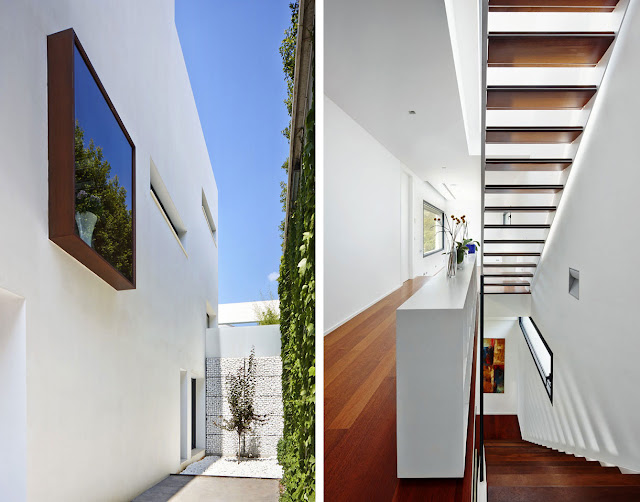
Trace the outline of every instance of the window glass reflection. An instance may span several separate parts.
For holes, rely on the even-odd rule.
[[[74,61],[75,127],[75,218],[78,235],[127,278],[132,281],[133,271],[132,159],[132,148],[111,110],[77,48],[75,48]]]

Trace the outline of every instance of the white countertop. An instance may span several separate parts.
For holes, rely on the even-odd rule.
[[[476,259],[477,253],[466,256],[462,269],[458,269],[456,275],[451,278],[447,278],[446,268],[442,270],[435,276],[427,281],[428,282],[397,309],[400,310],[444,310],[463,309],[469,285],[473,270],[476,265]]]

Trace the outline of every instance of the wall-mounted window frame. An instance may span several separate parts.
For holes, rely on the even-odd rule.
[[[215,225],[214,220],[207,201],[205,193],[203,188],[202,193],[202,208],[205,220],[208,228],[210,232],[215,245],[217,246],[217,229]]]
[[[552,405],[553,403],[553,353],[537,326],[531,317],[524,318],[519,316],[519,324],[535,364]],[[526,329],[530,322],[530,329]],[[524,322],[526,318],[529,322]]]
[[[136,191],[135,146],[75,32],[72,28],[47,36],[48,128],[49,162],[49,238],[68,253],[117,290],[136,289]],[[91,246],[81,239],[76,230],[75,208],[76,200],[75,173],[75,91],[75,50],[78,51],[123,134],[131,148],[131,168],[132,262],[131,279],[126,277]]]
[[[445,240],[444,229],[441,224],[444,222],[444,211],[424,200],[423,201],[423,227],[422,225],[423,233],[423,239],[422,243],[423,253],[423,257],[429,256],[444,250],[444,242]],[[425,252],[424,245],[426,225],[426,211],[437,215],[441,220],[440,224],[436,228],[436,232],[440,234],[440,246],[436,246],[436,248]],[[434,221],[430,215],[430,221]]]

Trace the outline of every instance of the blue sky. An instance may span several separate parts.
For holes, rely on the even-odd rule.
[[[281,133],[289,121],[285,105],[286,89],[279,48],[284,32],[290,22],[290,12],[287,0],[176,0],[175,17],[179,36],[219,192],[218,221],[219,249],[219,303],[226,303],[259,300],[271,290],[277,297],[277,282],[273,280],[279,269],[281,250],[278,226],[283,216],[279,199],[280,181],[286,178],[281,166],[288,155],[288,143]]]

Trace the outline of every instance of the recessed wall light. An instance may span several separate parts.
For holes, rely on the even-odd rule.
[[[416,111],[414,110],[409,110],[408,114],[409,113],[411,115],[415,115],[416,113]]]

